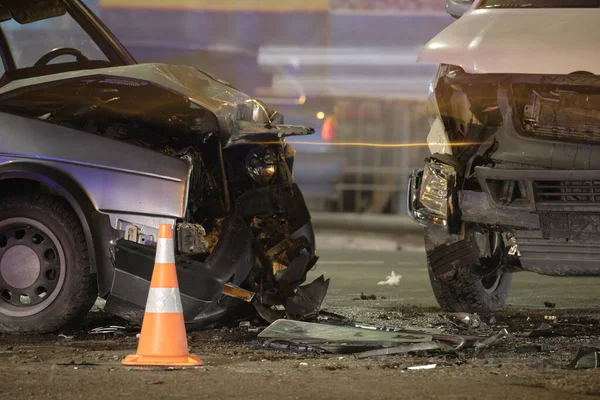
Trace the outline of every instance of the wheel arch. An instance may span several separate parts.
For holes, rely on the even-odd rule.
[[[99,269],[93,233],[93,226],[94,222],[92,216],[97,210],[89,197],[79,183],[66,174],[55,168],[36,163],[26,162],[13,162],[0,166],[0,197],[10,192],[39,190],[44,187],[64,198],[75,213],[81,224],[83,229],[88,249],[91,272],[97,274]]]

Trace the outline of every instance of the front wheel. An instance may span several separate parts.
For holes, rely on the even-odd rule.
[[[96,276],[91,272],[86,242],[81,225],[77,217],[62,199],[38,194],[19,194],[0,199],[0,332],[13,333],[43,333],[57,330],[87,313],[97,297]]]
[[[427,253],[429,276],[434,294],[440,306],[444,311],[457,312],[487,312],[498,311],[504,308],[509,296],[512,279],[512,274],[499,269],[483,278],[471,273],[474,266],[479,268],[483,265],[477,264],[485,261],[478,260],[474,248],[469,240],[462,240],[454,244],[438,246]],[[433,271],[447,271],[443,275]]]

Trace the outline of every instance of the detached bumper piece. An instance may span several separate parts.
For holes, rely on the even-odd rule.
[[[192,322],[200,313],[214,311],[214,304],[219,304],[226,283],[231,282],[235,285],[239,284],[247,277],[249,266],[253,266],[254,256],[251,232],[242,219],[233,216],[227,224],[215,249],[205,262],[199,262],[184,256],[176,256],[176,264],[185,322]],[[115,274],[110,294],[105,307],[106,311],[130,321],[138,323],[142,321],[155,260],[155,249],[124,240],[119,240],[114,247],[115,259]]]

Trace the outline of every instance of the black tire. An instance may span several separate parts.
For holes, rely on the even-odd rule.
[[[503,309],[508,299],[512,280],[512,274],[501,270],[485,278],[477,277],[471,273],[471,267],[476,263],[477,255],[470,241],[463,240],[451,245],[440,246],[427,253],[429,277],[434,294],[442,310],[452,312],[491,312]],[[442,276],[439,272],[445,272]]]
[[[71,324],[85,315],[93,305],[97,297],[96,275],[91,272],[87,245],[81,224],[69,205],[61,198],[38,194],[26,193],[13,195],[0,199],[0,332],[15,334],[44,333],[53,332]],[[29,271],[24,273],[16,270]]]

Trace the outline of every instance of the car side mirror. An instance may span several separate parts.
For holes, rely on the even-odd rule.
[[[458,19],[471,9],[475,0],[446,0],[446,12],[453,17]]]

